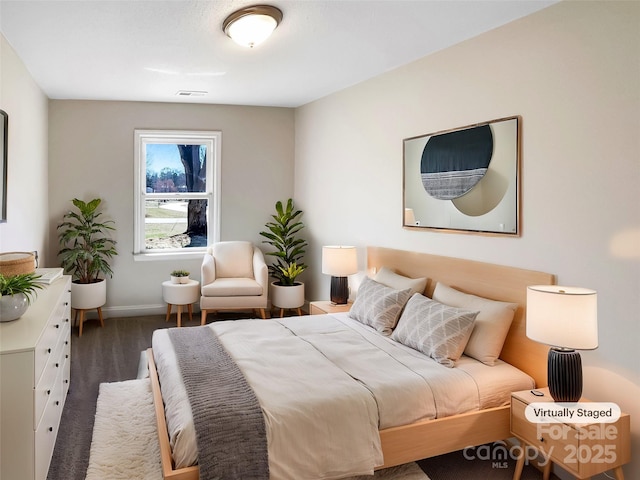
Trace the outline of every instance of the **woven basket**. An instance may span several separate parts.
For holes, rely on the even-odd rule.
[[[0,274],[7,276],[11,276],[20,274],[31,273],[35,271],[35,258],[32,252],[5,252],[0,254]]]

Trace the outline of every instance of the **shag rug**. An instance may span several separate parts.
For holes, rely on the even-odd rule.
[[[143,378],[129,381],[100,384],[89,461],[86,480],[162,480],[162,475],[153,401],[149,378]],[[374,476],[362,476],[354,477],[349,480],[430,480],[415,462],[375,472]]]

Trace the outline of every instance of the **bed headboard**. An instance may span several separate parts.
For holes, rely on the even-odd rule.
[[[547,359],[548,347],[527,338],[525,330],[526,289],[527,285],[556,284],[556,275],[475,261],[386,248],[369,246],[367,250],[367,264],[370,272],[379,270],[383,266],[393,269],[396,273],[413,278],[428,277],[425,293],[430,298],[438,281],[464,292],[495,300],[518,303],[520,306],[517,311],[503,348],[500,358],[527,373],[535,380],[538,387],[547,386]]]

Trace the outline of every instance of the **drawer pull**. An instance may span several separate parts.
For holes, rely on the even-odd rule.
[[[67,322],[69,322],[69,318],[65,318],[65,322],[69,323]]]
[[[53,427],[49,427],[48,430],[49,432],[53,432]]]
[[[51,390],[47,390],[46,393],[48,395],[52,394],[51,393]]]
[[[55,324],[55,328],[60,328],[60,325],[59,324]]]
[[[59,367],[59,363],[55,363],[55,367],[58,368]]]
[[[538,440],[542,443],[545,441],[543,437],[540,437]]]
[[[69,302],[64,302],[64,306],[68,306],[69,304]]]
[[[67,355],[66,353],[65,358],[68,359],[69,357],[68,353]]]
[[[52,350],[50,349],[52,348],[48,348],[47,351],[48,354],[50,354]]]
[[[59,401],[55,401],[55,405],[57,406],[61,403]]]
[[[66,378],[64,381],[65,384],[68,384],[69,382],[68,378],[67,380]]]

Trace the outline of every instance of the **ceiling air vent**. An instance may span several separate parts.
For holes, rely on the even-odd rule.
[[[187,97],[201,96],[205,96],[208,92],[204,91],[195,91],[183,90],[179,90],[176,94],[176,96]]]

